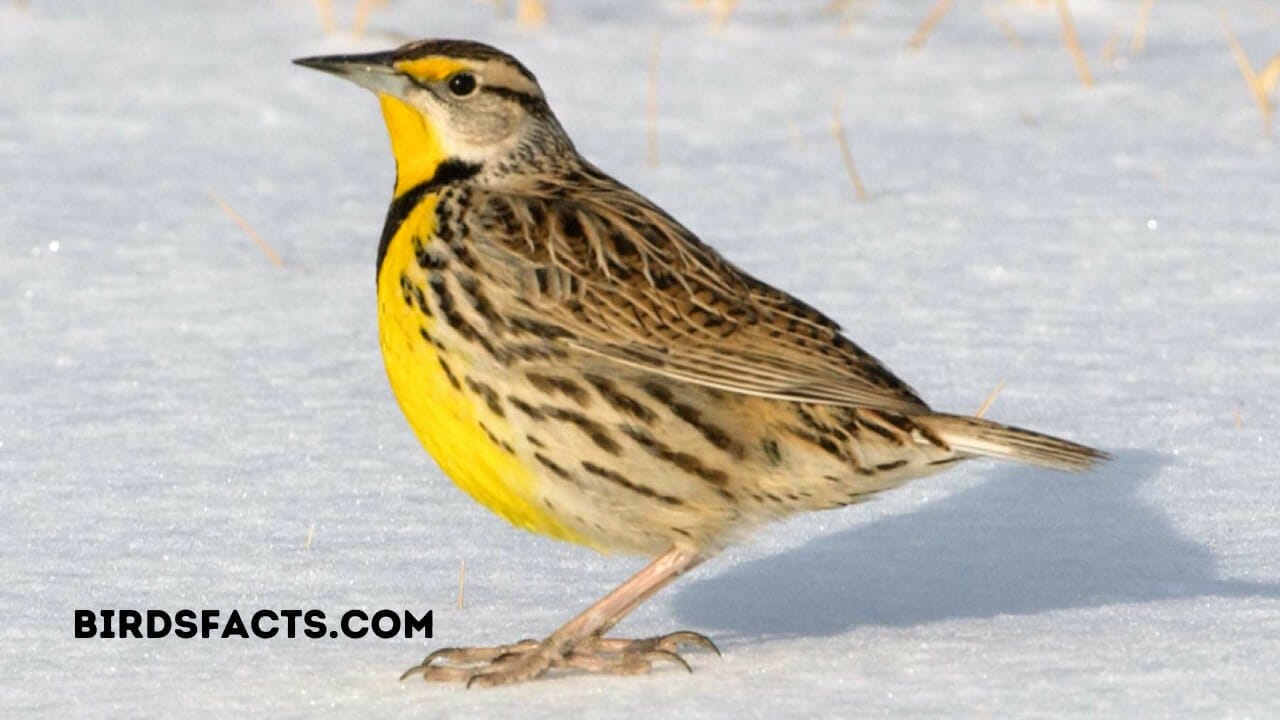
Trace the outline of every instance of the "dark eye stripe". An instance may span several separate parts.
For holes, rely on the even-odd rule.
[[[535,115],[548,114],[548,107],[544,99],[524,92],[504,87],[484,85],[480,87],[481,91],[492,93],[500,97],[517,102],[529,113]]]

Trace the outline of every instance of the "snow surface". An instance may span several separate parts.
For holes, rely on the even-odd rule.
[[[323,35],[310,2],[41,2],[0,4],[0,705],[5,716],[65,717],[611,717],[1277,717],[1280,707],[1280,493],[1275,460],[1280,419],[1280,149],[1268,138],[1227,49],[1214,2],[1157,2],[1145,54],[1126,48],[1138,1],[1078,0],[1072,3],[1099,85],[1079,85],[1051,10],[1004,6],[1027,47],[1012,49],[976,4],[958,3],[918,55],[902,47],[931,2],[875,2],[847,33],[814,1],[747,0],[719,33],[686,2],[552,2],[549,27],[521,31],[483,2],[396,2],[372,16],[372,36]],[[393,172],[375,101],[357,88],[288,64],[297,55],[377,49],[425,35],[480,38],[510,50],[536,71],[564,123],[587,156],[654,198],[745,268],[821,306],[939,408],[971,412],[1000,380],[1008,382],[990,416],[1105,446],[1118,461],[1086,477],[975,462],[853,509],[798,518],[768,529],[659,595],[620,628],[633,636],[689,627],[715,636],[726,657],[691,654],[694,675],[668,668],[643,678],[572,676],[491,692],[397,681],[397,674],[437,645],[497,643],[547,632],[642,565],[515,531],[456,491],[419,447],[390,398],[376,345],[372,261]],[[76,640],[73,608],[434,608],[436,640]],[[1276,3],[1224,3],[1256,66],[1280,49]],[[645,78],[654,35],[660,34],[660,165],[645,166]],[[855,202],[830,130],[832,104],[843,95],[845,127],[872,202]],[[209,197],[223,196],[287,261],[275,269]],[[455,608],[459,561],[467,566],[466,607]],[[1119,33],[1119,59],[1098,60],[1106,39]]]

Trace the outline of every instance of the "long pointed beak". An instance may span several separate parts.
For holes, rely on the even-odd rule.
[[[295,64],[333,74],[353,82],[376,93],[402,97],[409,84],[408,77],[394,68],[394,62],[399,59],[394,52],[379,52],[366,54],[325,56],[303,58],[292,60]]]

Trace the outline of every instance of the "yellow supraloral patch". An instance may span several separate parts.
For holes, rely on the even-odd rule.
[[[421,81],[428,82],[440,81],[461,70],[469,69],[468,65],[462,61],[441,57],[428,57],[423,59],[401,61],[394,64],[396,70],[408,74]]]

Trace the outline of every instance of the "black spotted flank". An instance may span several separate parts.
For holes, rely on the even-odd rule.
[[[484,423],[480,421],[479,426],[493,444],[501,448],[509,454],[514,454],[514,450],[511,445],[499,437]]]
[[[461,390],[462,386],[457,377],[442,355],[437,355],[438,362],[441,368],[447,377],[448,380],[455,390]]]
[[[633,419],[649,424],[653,422],[656,417],[655,413],[643,404],[620,390],[612,380],[597,375],[587,374],[585,378],[607,403]]]
[[[543,420],[545,416],[540,410],[519,398],[514,396],[508,396],[507,399],[510,404],[522,413],[531,419],[537,421]]]
[[[726,499],[733,500],[734,496],[727,489],[729,479],[727,473],[719,469],[708,467],[694,455],[675,450],[640,428],[629,426],[623,426],[624,432],[642,448],[650,454],[706,481],[716,487],[717,492]]]
[[[565,408],[543,405],[540,411],[547,416],[557,420],[575,425],[582,432],[590,438],[595,445],[612,455],[620,454],[621,449],[617,443],[609,434],[605,427],[578,412]]]
[[[549,395],[561,394],[570,399],[580,406],[588,406],[590,397],[586,390],[571,379],[562,377],[532,372],[525,372],[527,379],[540,391]]]
[[[829,436],[812,432],[802,426],[788,425],[783,428],[793,436],[820,448],[841,462],[851,462],[850,458],[842,448]]]
[[[782,460],[780,448],[777,440],[768,438],[761,441],[761,447],[770,465],[775,466],[780,465]]]
[[[499,417],[505,417],[505,412],[502,406],[498,393],[491,387],[468,376],[466,380],[467,387],[474,393],[482,398],[491,412]]]
[[[481,165],[452,158],[440,163],[431,178],[416,185],[394,199],[388,209],[378,249],[375,278],[380,275],[381,269],[391,241],[412,212],[424,199],[428,195],[450,184],[464,181],[473,177],[481,170]]]
[[[439,352],[445,352],[447,347],[437,339],[424,327],[419,327],[419,333],[423,340],[436,348]]]
[[[699,409],[676,399],[669,386],[656,382],[647,382],[642,386],[644,391],[654,399],[666,406],[673,415],[692,427],[712,446],[740,458],[744,456],[744,449],[725,430],[706,420]]]
[[[565,469],[543,454],[539,452],[534,454],[535,459],[541,464],[560,478],[568,480],[572,478],[571,474]]]
[[[669,505],[684,505],[683,501],[679,498],[661,493],[648,486],[630,480],[620,473],[600,466],[588,461],[583,461],[582,466],[587,472],[595,476],[603,478],[640,495],[658,500]]]

